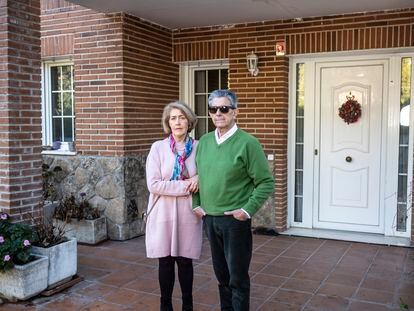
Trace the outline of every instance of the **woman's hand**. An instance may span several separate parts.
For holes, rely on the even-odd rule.
[[[198,192],[199,188],[198,187],[198,175],[194,175],[194,176],[188,179],[189,185],[187,187],[187,191],[191,192],[189,193],[194,193]]]

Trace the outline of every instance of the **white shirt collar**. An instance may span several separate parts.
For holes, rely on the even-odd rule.
[[[217,128],[215,131],[215,136],[217,144],[221,144],[234,135],[237,130],[238,129],[237,124],[233,124],[235,125],[228,131],[223,135],[220,138],[219,133]]]

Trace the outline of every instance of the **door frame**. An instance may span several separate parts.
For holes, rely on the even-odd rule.
[[[319,85],[316,72],[317,64],[366,61],[385,61],[389,62],[388,80],[384,84],[384,96],[383,138],[384,142],[382,160],[382,174],[384,225],[384,236],[411,237],[411,209],[408,210],[407,227],[406,232],[398,232],[395,227],[395,218],[397,206],[398,162],[399,117],[401,62],[401,57],[411,57],[413,61],[411,79],[410,144],[409,148],[408,179],[409,189],[412,189],[413,175],[413,156],[414,112],[414,49],[409,49],[385,50],[373,52],[372,51],[340,53],[327,53],[312,55],[299,55],[290,57],[289,84],[289,124],[288,147],[288,216],[287,227],[313,228],[314,211],[318,209],[319,179],[319,155],[314,155],[314,150],[319,148],[319,106],[317,99],[316,89]],[[295,132],[296,80],[296,66],[301,63],[305,64],[305,83],[304,87],[305,97],[304,113],[305,117],[304,122],[303,198],[303,217],[302,222],[294,222],[294,216]],[[408,204],[411,204],[412,192],[408,191],[409,197]]]

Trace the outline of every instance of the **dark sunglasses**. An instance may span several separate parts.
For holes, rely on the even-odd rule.
[[[222,106],[216,107],[218,106],[211,106],[213,107],[208,107],[208,111],[213,114],[217,113],[217,112],[219,109],[221,113],[225,114],[229,112],[231,108],[232,110],[236,108],[229,106]]]

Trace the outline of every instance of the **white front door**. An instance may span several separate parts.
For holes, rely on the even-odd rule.
[[[320,105],[319,158],[319,205],[314,211],[313,227],[324,228],[379,233],[384,233],[384,213],[382,188],[382,147],[384,143],[383,126],[383,109],[387,101],[384,91],[384,81],[387,81],[388,63],[382,60],[377,61],[330,63],[321,63],[316,66],[317,78],[320,82],[319,89],[316,93],[316,103]],[[347,96],[353,96],[360,104],[363,112],[357,122],[348,124],[338,116],[338,109],[347,100]]]

